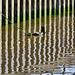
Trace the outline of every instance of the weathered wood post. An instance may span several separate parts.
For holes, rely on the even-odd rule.
[[[2,0],[0,0],[0,60],[2,60]],[[2,61],[0,61],[0,75],[2,71],[2,66],[1,68]]]
[[[36,2],[38,1],[34,0],[34,32],[36,32]]]
[[[29,32],[31,32],[31,0],[29,0]]]
[[[49,17],[51,17],[52,13],[52,0],[49,0]]]
[[[39,3],[39,33],[41,30],[41,17],[42,13],[41,6],[42,0],[40,0]]]

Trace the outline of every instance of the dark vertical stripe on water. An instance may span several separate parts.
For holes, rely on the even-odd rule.
[[[17,63],[17,29],[14,25],[14,71],[16,71]],[[16,25],[16,24],[15,23],[15,25]]]
[[[14,23],[17,23],[17,0],[14,0]]]
[[[6,0],[2,0],[2,14],[6,16]],[[6,17],[2,16],[2,25],[5,25],[5,18]]]
[[[12,69],[11,71],[11,61],[12,55],[11,50],[12,52],[11,45],[11,36],[10,38],[11,34],[11,26],[8,26],[8,73],[11,73]]]
[[[5,56],[5,40],[6,42],[5,37],[5,27],[2,27],[2,74],[6,73],[5,72],[5,62],[6,64],[5,59],[6,61]],[[5,13],[6,9],[6,0],[2,0],[2,14],[6,15],[6,11]],[[5,18],[6,17],[2,16],[2,25],[5,25]]]
[[[2,27],[2,67],[1,65],[2,69],[2,74],[6,73],[5,72],[5,59],[6,61],[5,56],[5,27]]]
[[[20,0],[20,21],[23,21],[23,0]]]
[[[20,48],[19,57],[20,55],[19,60],[20,66],[19,71],[21,72],[22,71],[21,67],[23,66],[22,56],[23,52],[23,37],[24,37],[22,32],[20,30]],[[21,29],[23,29],[23,22],[20,26]],[[25,58],[24,57],[24,59],[25,59]]]

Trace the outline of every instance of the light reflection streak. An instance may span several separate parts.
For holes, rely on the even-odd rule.
[[[51,59],[51,54],[50,56],[51,50],[51,36],[52,26],[51,28],[52,21],[50,16],[49,18],[49,32],[48,36],[49,34],[48,45],[49,43],[48,52],[48,57],[49,55],[48,61],[52,60]],[[48,64],[49,64],[49,63],[48,62]]]
[[[61,40],[61,36],[60,38],[61,33],[61,29],[60,31],[61,25],[61,19],[60,10],[59,13],[59,18],[58,22],[59,20],[58,29],[58,49],[59,47],[58,54],[58,59],[60,57],[61,47],[60,48]],[[61,7],[61,1],[59,0],[59,11]]]
[[[34,65],[35,65],[37,60],[36,59],[36,54],[35,56],[36,52],[36,37],[34,37],[34,43],[33,41],[34,45],[33,55],[34,57]],[[35,29],[35,28],[34,27],[34,29]]]
[[[56,43],[56,0],[54,2],[54,24],[53,28],[54,26],[53,38],[53,61],[55,61],[55,57],[56,49],[55,47]]]
[[[41,41],[41,37],[39,37],[39,54],[38,52],[39,58],[39,63],[40,65],[42,60],[41,59],[41,48],[42,44]]]
[[[30,70],[31,60],[31,41],[32,40],[28,39],[28,67],[29,69],[27,70]]]
[[[48,53],[47,53],[49,57],[48,56],[48,61],[52,60],[51,59],[51,54],[50,56],[51,50],[51,37],[52,25],[51,26],[52,22],[51,15],[51,8],[52,10],[51,2],[53,1],[49,0],[49,6],[50,4],[49,9],[49,35],[48,33],[49,37],[48,42],[49,46],[48,49]],[[49,64],[49,63],[48,62],[48,64]]]
[[[72,33],[71,44],[72,50],[74,47],[74,42],[73,44],[74,34],[74,0],[72,0]]]
[[[55,61],[55,57],[56,49],[56,16],[54,19],[54,27],[53,38],[53,61]]]
[[[43,56],[44,56],[43,60],[44,60],[43,64],[45,64],[46,60],[46,43],[47,37],[46,39],[46,34],[45,33],[44,37],[45,35],[44,40],[43,52]],[[44,2],[44,7],[45,5],[44,9],[44,13],[45,11],[44,16],[44,20],[45,32],[46,30],[46,23],[47,20],[46,15],[47,17],[46,13],[47,15],[46,10],[46,3],[47,5],[46,0]]]
[[[55,7],[54,12],[54,24],[53,28],[54,26],[53,37],[53,61],[55,61],[55,56],[56,50],[55,45],[56,47],[56,0],[54,2],[54,9]]]
[[[28,62],[29,62],[28,65],[28,70],[30,71],[31,59],[31,41],[32,40],[28,39],[28,59],[29,57]],[[29,28],[28,32],[31,33],[31,0],[29,0]]]
[[[69,19],[70,19],[69,15],[69,11],[68,10],[67,22],[67,52],[68,54],[69,44],[70,46],[69,39],[70,39],[69,36],[70,33],[68,32],[70,31],[69,26]],[[69,5],[69,0],[68,3]]]
[[[14,71],[14,45],[13,47],[14,43],[14,0],[12,0],[12,16],[11,21],[12,19],[11,30],[11,42],[12,54],[11,62],[12,72]]]
[[[5,41],[6,45],[6,49],[5,52],[6,62],[5,69],[6,67],[5,72],[6,73],[8,73],[8,39],[7,41],[8,37],[7,34],[8,36],[8,32],[6,30],[6,43]]]
[[[42,0],[40,0],[39,3],[39,8],[40,6],[39,11],[39,32],[41,32],[41,15],[42,17],[41,5]],[[38,53],[39,57],[39,63],[37,64],[41,64],[41,60],[42,62],[41,58],[41,54],[40,54],[42,49],[41,48],[41,37],[39,37],[39,49]],[[40,69],[39,67],[39,71],[40,73]]]
[[[12,19],[11,30],[11,51],[12,49],[11,53],[12,51],[12,56],[11,61],[12,73],[14,70],[14,45],[13,47],[14,43],[14,0],[12,0],[12,16],[11,21]]]
[[[64,58],[65,50],[65,15],[63,18],[63,37],[62,35],[63,40],[62,44],[63,52],[63,56]]]
[[[62,42],[62,48],[63,48],[63,58],[65,54],[65,14],[64,15],[65,11],[63,12],[64,16],[63,16],[63,35],[62,35],[62,40],[64,41]],[[65,7],[65,2],[64,2],[64,7]],[[64,10],[65,10],[65,9]]]
[[[39,37],[39,49],[38,53],[39,57],[39,63],[40,65],[42,60],[41,59],[41,54],[40,54],[42,49],[41,48],[42,44],[41,41],[41,37]],[[39,18],[40,16],[39,21],[39,32],[41,32],[41,0],[40,1],[39,5],[40,3],[40,13]]]
[[[19,44],[20,46],[19,35],[20,31],[21,30],[17,29],[17,57],[16,62],[17,60],[17,66],[16,70],[18,73],[20,64],[19,61],[19,57],[20,53],[19,55],[20,49]],[[17,27],[20,28],[20,0],[17,0],[18,5],[17,6],[18,13],[17,16]]]
[[[36,1],[37,0],[33,1],[35,2],[34,5],[34,14],[35,12],[34,17],[34,34],[36,31],[36,3],[37,5]],[[34,43],[33,41],[34,45],[33,55],[34,57],[34,66],[36,63],[36,54],[35,56],[36,52],[36,37],[34,37]],[[34,69],[35,71],[35,68]]]
[[[25,10],[26,4],[26,0],[23,0],[23,31],[25,34],[25,30],[26,22],[25,24],[26,21],[26,17],[25,12],[26,8]],[[25,52],[26,54],[25,49],[25,36],[23,36],[23,49],[22,60],[23,64],[22,68],[22,72],[24,72],[24,68],[26,63],[25,62]]]

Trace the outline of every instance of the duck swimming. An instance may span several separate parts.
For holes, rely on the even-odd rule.
[[[25,33],[26,36],[43,36],[45,34],[45,30],[44,26],[41,26],[41,32],[29,33]]]

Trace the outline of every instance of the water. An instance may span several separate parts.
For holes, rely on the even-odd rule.
[[[8,26],[8,30],[7,31],[5,26],[2,26],[2,30],[0,34],[1,38],[0,39],[0,70],[0,74],[9,75],[13,74],[14,75],[27,75],[31,73],[32,74],[36,74],[34,75],[45,73],[50,73],[50,75],[73,75],[71,74],[75,72],[75,20],[74,15],[70,16],[54,16],[50,17],[48,16],[44,18],[43,16],[41,19],[41,25],[44,25],[45,27],[46,33],[43,37],[39,36],[35,37],[35,36],[30,37],[26,36],[24,36],[24,33],[16,28],[17,25],[18,24],[15,24],[16,26],[13,27],[13,30],[11,25]],[[20,22],[22,23],[19,24],[21,29],[26,33],[30,32],[31,31],[33,34],[35,31],[39,32],[40,30],[40,18],[37,18],[36,21],[36,26],[34,22],[36,20],[31,20],[31,29],[30,31],[29,29],[29,25],[30,25],[29,21],[26,21],[26,25],[25,23]],[[24,23],[25,25],[25,27],[24,28]],[[36,27],[36,31],[35,29]]]

